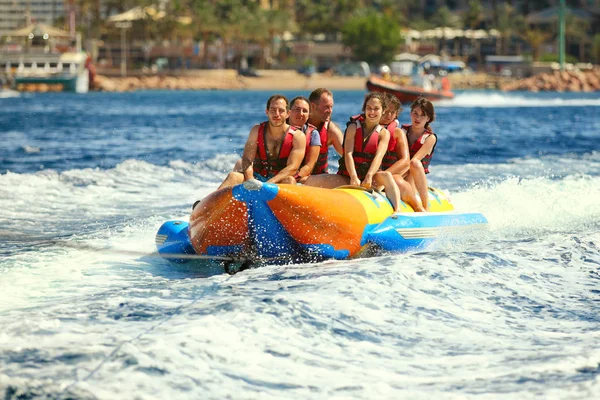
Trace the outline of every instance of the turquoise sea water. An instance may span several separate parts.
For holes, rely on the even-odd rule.
[[[172,265],[154,256],[154,232],[165,219],[188,217],[191,203],[214,190],[238,157],[250,127],[264,118],[264,104],[271,92],[161,92],[66,94],[29,94],[0,99],[0,351],[0,392],[7,398],[81,398],[116,399],[214,398],[307,399],[439,398],[592,399],[600,396],[600,206],[600,95],[590,94],[462,92],[452,101],[436,103],[437,120],[433,125],[439,139],[430,177],[431,185],[448,191],[457,209],[482,212],[490,221],[490,232],[474,241],[442,242],[427,251],[365,259],[284,266],[268,266],[238,274],[198,278],[193,268]],[[361,107],[363,91],[335,91],[334,121],[342,124]],[[283,92],[291,97],[307,93]],[[407,111],[399,119],[408,123]]]

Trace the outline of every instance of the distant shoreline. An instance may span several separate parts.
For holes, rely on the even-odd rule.
[[[283,90],[311,90],[318,87],[325,87],[332,90],[366,90],[366,77],[347,77],[324,74],[318,74],[308,77],[291,70],[264,70],[258,71],[259,77],[240,76],[235,70],[199,70],[197,71],[188,71],[175,75],[148,75],[138,74],[126,77],[114,76],[104,76],[101,70],[95,82],[95,90],[120,92],[124,91],[157,89],[174,90],[268,90],[272,91]]]
[[[131,76],[121,77],[117,70],[100,70],[94,81],[92,91],[119,92],[146,90],[261,90],[273,92],[289,90],[310,91],[321,86],[333,90],[366,90],[367,77],[352,77],[333,75],[326,73],[307,76],[300,74],[294,70],[257,70],[258,76],[242,76],[235,70],[214,70],[193,70],[173,71],[169,74],[146,74],[139,71],[130,71]],[[538,91],[558,91],[587,92],[600,90],[600,68],[588,71],[555,71],[548,73],[543,73],[524,79],[518,79],[514,77],[493,75],[484,73],[466,74],[457,73],[448,75],[452,90],[469,90],[484,89],[510,91],[515,90]],[[52,91],[51,87],[42,84],[35,87],[29,87],[24,91]]]
[[[168,74],[145,74],[140,71],[132,72],[131,76],[121,77],[117,70],[106,71],[109,75],[104,75],[101,69],[96,80],[94,90],[113,92],[118,92],[142,90],[261,90],[272,91],[295,90],[312,90],[319,87],[323,87],[333,90],[366,90],[367,77],[349,76],[341,76],[325,73],[308,76],[300,74],[294,70],[257,70],[258,76],[252,77],[239,75],[236,70],[194,70],[174,71]],[[452,90],[501,89],[519,81],[514,77],[493,75],[484,73],[466,74],[457,73],[448,75]]]

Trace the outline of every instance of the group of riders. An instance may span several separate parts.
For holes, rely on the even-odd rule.
[[[256,125],[251,129],[241,158],[219,188],[236,185],[250,179],[282,184],[299,184],[328,188],[333,188],[343,185],[359,185],[368,189],[383,190],[396,212],[401,207],[401,199],[416,211],[429,211],[427,177],[429,164],[438,139],[429,126],[435,119],[434,107],[429,101],[421,96],[410,105],[411,124],[400,124],[398,117],[402,110],[401,102],[392,94],[375,92],[366,94],[361,113],[349,118],[344,134],[331,118],[334,103],[332,92],[325,88],[317,88],[307,97],[299,96],[289,101],[284,95],[276,94],[268,99],[265,112],[268,120]],[[340,155],[338,170],[336,174],[329,173],[328,166],[329,145]]]

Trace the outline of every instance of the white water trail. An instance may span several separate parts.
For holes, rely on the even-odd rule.
[[[582,95],[581,98],[562,98],[558,96],[554,97],[550,94],[543,93],[534,98],[530,93],[526,94],[510,92],[504,93],[495,92],[491,93],[487,92],[462,92],[457,94],[455,98],[451,100],[444,100],[436,103],[436,107],[467,107],[490,108],[517,107],[570,107],[593,106],[600,106],[600,100],[597,96],[589,97]]]

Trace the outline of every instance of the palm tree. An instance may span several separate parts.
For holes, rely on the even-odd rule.
[[[468,9],[464,17],[464,21],[465,25],[469,27],[473,31],[477,28],[483,19],[484,18],[483,7],[480,0],[470,0],[468,4]],[[471,39],[471,45],[474,50],[473,52],[477,59],[478,64],[481,64],[481,55],[480,44],[478,40],[473,36]]]
[[[496,10],[496,28],[500,33],[500,41],[497,41],[497,54],[507,54],[507,42],[515,34],[519,35],[524,31],[525,25],[525,21],[523,16],[516,13],[514,8],[510,5],[503,2]]]
[[[241,18],[241,26],[238,34],[240,35],[237,41],[238,47],[238,51],[244,58],[247,57],[247,48],[249,43],[256,43],[260,46],[261,50],[258,62],[258,67],[264,69],[265,67],[265,59],[268,55],[268,46],[267,44],[269,39],[268,18],[268,11],[260,9],[254,12],[251,17]],[[243,51],[239,48],[242,43],[245,47]]]
[[[551,38],[551,35],[547,32],[542,31],[538,29],[529,29],[524,32],[522,37],[530,46],[532,50],[532,57],[534,61],[539,59],[539,53],[541,45]]]
[[[585,58],[585,46],[589,39],[588,34],[589,27],[590,25],[588,21],[574,16],[572,14],[568,14],[566,18],[565,25],[565,37],[567,41],[567,47],[569,42],[574,39],[578,42],[579,56],[579,61],[583,62]]]
[[[600,33],[593,36],[592,45],[594,59],[596,64],[600,63]]]
[[[190,0],[190,15],[192,19],[192,26],[194,27],[196,35],[202,38],[203,47],[202,58],[202,64],[204,67],[208,66],[208,46],[211,35],[220,32],[222,25],[218,16],[216,8],[212,2],[204,0]]]
[[[439,27],[446,28],[455,28],[460,26],[460,22],[458,17],[451,12],[447,6],[443,6],[437,10],[432,19],[435,24]],[[440,39],[438,47],[438,54],[445,50],[445,46],[446,38],[445,33],[442,29],[442,36]]]
[[[286,31],[293,32],[297,32],[297,27],[293,19],[291,14],[287,11],[277,9],[273,10],[265,10],[265,18],[267,22],[268,30],[268,35],[270,55],[275,56],[274,42],[275,36],[282,36]],[[264,50],[262,54],[265,54]]]
[[[223,42],[223,48],[226,56],[225,63],[225,67],[231,67],[230,60],[228,59],[231,42],[235,41],[236,45],[234,47],[239,47],[240,43],[245,39],[245,32],[248,32],[247,24],[253,24],[256,18],[257,18],[255,13],[250,12],[245,6],[239,4],[231,8],[221,10],[221,25],[219,30],[219,34]]]

